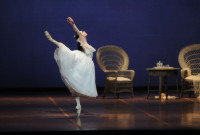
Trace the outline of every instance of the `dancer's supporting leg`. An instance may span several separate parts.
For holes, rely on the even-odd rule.
[[[76,96],[75,101],[76,99],[77,107],[76,105],[77,113],[77,117],[79,117],[81,112],[81,107],[80,100],[79,96]]]
[[[73,97],[74,95],[75,97],[76,103],[77,103],[76,107],[77,111],[77,117],[79,117],[81,112],[81,109],[80,98],[78,94],[79,93],[76,93],[73,89],[73,88],[68,87],[69,90]]]

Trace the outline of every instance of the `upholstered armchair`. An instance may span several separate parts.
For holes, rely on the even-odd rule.
[[[114,97],[117,98],[119,98],[119,93],[124,92],[130,92],[132,95],[133,98],[133,81],[135,73],[135,71],[133,70],[128,70],[129,62],[129,58],[126,52],[121,48],[117,46],[111,45],[107,45],[109,46],[103,46],[99,48],[98,49],[96,55],[97,62],[101,70],[105,73],[106,77],[105,87],[104,90],[103,94],[103,98],[105,97],[105,93],[110,92],[114,93]]]
[[[182,69],[181,70],[182,85],[181,90],[181,97],[183,96],[183,92],[190,92],[190,96],[191,96],[191,92],[194,92],[195,96],[199,96],[200,86],[200,44],[194,44],[187,46],[180,50],[178,58],[179,64],[180,65]]]

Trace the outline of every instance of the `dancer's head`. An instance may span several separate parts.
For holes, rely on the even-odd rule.
[[[80,31],[81,34],[85,37],[87,37],[88,34],[84,31]]]

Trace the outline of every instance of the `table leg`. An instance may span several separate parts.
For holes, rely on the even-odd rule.
[[[161,95],[162,87],[162,76],[159,76],[159,99],[161,99]]]
[[[167,76],[165,76],[164,79],[165,89],[166,99],[168,99],[168,95],[167,84]]]
[[[181,95],[179,91],[179,86],[178,86],[178,75],[176,76],[176,85],[177,85],[177,96],[179,97],[179,100],[181,98]],[[178,73],[177,73],[178,74]]]
[[[149,75],[148,85],[148,89],[147,98],[148,99],[150,92],[151,79],[151,76]]]

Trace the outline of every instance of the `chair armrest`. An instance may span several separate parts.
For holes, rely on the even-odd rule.
[[[191,75],[191,69],[189,68],[185,68],[181,69],[181,77],[184,79],[187,77]]]
[[[118,73],[118,70],[104,70],[105,73]]]
[[[131,82],[133,80],[135,75],[135,71],[133,70],[121,70],[118,72],[118,76],[120,76],[127,77],[131,79]]]

